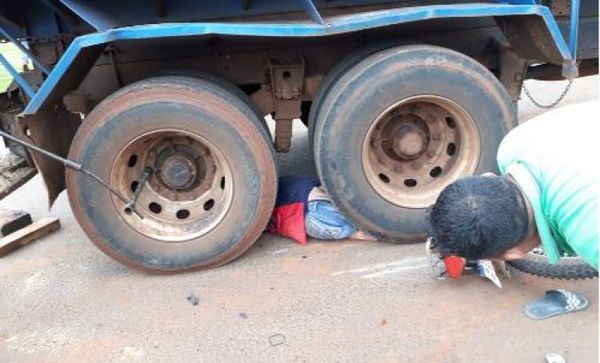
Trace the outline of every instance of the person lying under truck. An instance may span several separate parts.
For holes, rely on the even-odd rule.
[[[460,179],[447,186],[441,193],[429,211],[428,218],[429,233],[434,246],[441,255],[454,255],[472,260],[489,259],[510,260],[523,258],[527,253],[541,244],[550,264],[556,264],[562,255],[576,255],[598,271],[600,169],[598,163],[600,149],[598,113],[600,104],[597,100],[580,104],[568,106],[543,114],[518,126],[505,137],[499,148],[497,160],[501,175],[475,176]]]
[[[306,176],[285,176],[279,178],[276,204],[266,231],[291,239],[300,244],[304,245],[308,243],[308,237],[320,240],[339,240],[348,238],[356,240],[376,240],[373,236],[356,228],[341,212],[333,203],[322,187],[318,178]]]

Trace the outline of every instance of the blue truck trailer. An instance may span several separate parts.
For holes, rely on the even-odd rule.
[[[0,96],[0,118],[6,145],[42,175],[51,203],[66,188],[73,212],[88,237],[106,254],[132,267],[159,272],[207,268],[230,262],[248,249],[265,229],[276,198],[278,174],[273,153],[288,151],[292,145],[292,120],[300,119],[307,125],[316,169],[332,200],[357,226],[387,242],[423,241],[426,209],[445,185],[459,177],[496,170],[495,153],[504,134],[517,124],[516,104],[525,79],[569,79],[598,72],[598,2],[593,0],[417,1],[316,0],[131,1],[125,0],[25,0],[0,2],[0,40],[14,43],[33,63],[19,72],[1,55],[0,60],[15,80]],[[272,137],[265,123],[265,115],[272,115],[276,126]]]

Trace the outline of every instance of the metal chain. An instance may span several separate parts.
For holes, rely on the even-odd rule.
[[[71,34],[63,33],[48,37],[31,36],[19,37],[18,36],[18,40],[22,42],[26,42],[29,44],[46,43],[60,41],[68,42],[72,40],[75,36]]]
[[[540,108],[547,109],[553,108],[554,107],[562,101],[565,97],[570,89],[572,84],[573,84],[573,80],[569,78],[569,81],[565,88],[558,98],[554,101],[549,104],[545,104],[545,105],[540,103],[533,98],[525,84],[523,84],[523,89],[528,99],[536,106]]]

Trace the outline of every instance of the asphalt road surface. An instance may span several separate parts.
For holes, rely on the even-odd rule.
[[[508,362],[543,362],[546,352],[559,352],[570,362],[598,362],[598,280],[562,281],[540,279],[517,273],[500,288],[473,275],[456,281],[433,280],[425,263],[423,244],[395,245],[349,241],[324,243],[312,240],[305,248],[281,238],[265,235],[241,258],[223,267],[208,271],[166,276],[148,275],[131,270],[109,259],[90,243],[74,220],[65,195],[61,195],[51,212],[47,210],[45,190],[38,176],[0,203],[4,207],[28,210],[35,219],[49,215],[59,217],[63,226],[61,230],[0,260],[0,362],[100,362],[291,361]],[[588,310],[541,321],[531,321],[522,314],[523,306],[552,288],[563,288],[584,293],[591,301]],[[293,139],[294,152],[278,157],[285,174],[307,174],[314,171],[308,155],[304,129],[298,124],[299,133]],[[598,77],[588,77],[577,81],[562,105],[598,98]],[[546,103],[560,93],[564,83],[528,82],[531,92]],[[519,105],[522,120],[541,112],[525,100]],[[192,293],[197,297],[197,306],[187,300]]]

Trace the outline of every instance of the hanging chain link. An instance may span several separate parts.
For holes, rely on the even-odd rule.
[[[563,91],[557,99],[549,104],[542,104],[535,100],[528,89],[524,83],[523,85],[523,89],[527,98],[536,106],[540,108],[547,109],[553,108],[554,107],[560,103],[565,97],[569,91],[573,83],[573,79],[569,79],[568,83]]]

